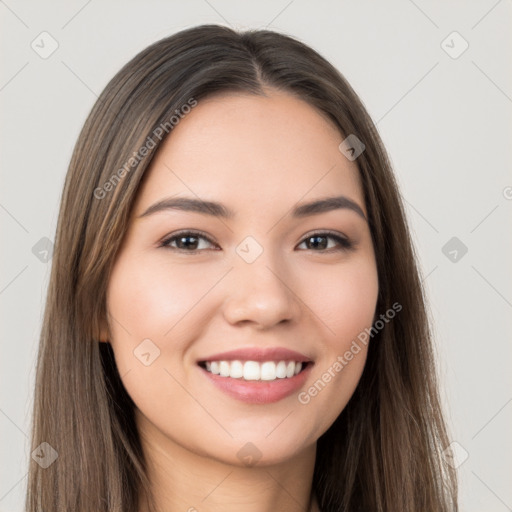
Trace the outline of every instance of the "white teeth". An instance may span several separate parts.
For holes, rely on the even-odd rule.
[[[220,373],[219,371],[220,376],[225,377],[230,376],[230,366],[228,362],[226,361],[220,361],[219,367]]]
[[[243,378],[246,380],[260,380],[260,364],[256,362],[252,361],[248,361],[244,363],[243,370]]]
[[[299,373],[303,367],[302,362],[286,361],[281,361],[277,362],[271,361],[266,361],[261,363],[254,361],[248,361],[242,362],[238,360],[232,361],[209,361],[205,363],[206,370],[222,377],[228,377],[253,381],[259,380],[272,381],[277,379],[290,378]]]
[[[285,361],[281,361],[277,364],[276,369],[276,376],[279,378],[285,378],[286,376],[287,371],[287,366]]]
[[[261,366],[261,380],[275,380],[277,376],[276,375],[276,365],[274,362],[270,361],[271,362],[264,362]]]
[[[243,377],[244,369],[244,368],[243,364],[239,361],[236,360],[231,362],[230,367],[230,375],[228,375],[232,378],[239,378]]]

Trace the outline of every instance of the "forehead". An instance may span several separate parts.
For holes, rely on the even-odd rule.
[[[175,126],[162,144],[145,177],[139,191],[134,213],[139,214],[151,203],[168,196],[184,194],[225,202],[235,211],[247,209],[251,204],[256,210],[270,208],[275,204],[291,206],[301,200],[340,193],[358,200],[364,211],[357,163],[347,160],[338,148],[344,136],[328,118],[307,103],[289,94],[273,91],[264,96],[235,93],[218,95],[201,101]]]

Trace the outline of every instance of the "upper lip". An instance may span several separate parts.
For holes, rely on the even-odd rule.
[[[255,361],[263,362],[264,361],[284,361],[309,362],[312,360],[305,355],[296,351],[287,349],[282,347],[264,348],[258,347],[256,348],[245,348],[233,350],[215,354],[198,360],[198,362],[213,361],[230,361],[234,360]]]

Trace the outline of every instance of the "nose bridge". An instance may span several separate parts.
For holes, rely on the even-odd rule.
[[[290,288],[292,288],[289,275],[285,270],[285,264],[275,251],[265,249],[254,239],[248,237],[237,247],[230,279],[229,294],[225,309],[225,315],[227,320],[232,323],[244,321],[252,321],[263,326],[269,326],[285,320],[291,320],[298,312],[297,300]]]

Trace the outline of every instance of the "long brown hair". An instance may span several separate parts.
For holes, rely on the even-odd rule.
[[[112,79],[94,105],[77,140],[64,185],[37,364],[31,450],[46,441],[59,456],[48,468],[30,461],[26,511],[137,512],[141,492],[150,494],[145,462],[133,415],[134,404],[122,385],[109,343],[97,342],[101,325],[107,324],[106,289],[113,264],[127,228],[129,216],[140,183],[162,140],[171,132],[170,119],[182,115],[187,104],[221,92],[236,91],[259,95],[268,87],[293,94],[332,119],[343,135],[355,134],[367,147],[357,159],[377,262],[379,285],[377,316],[399,302],[403,309],[376,334],[369,345],[366,365],[354,395],[329,430],[318,441],[313,484],[322,511],[439,512],[457,511],[457,488],[455,471],[443,461],[442,452],[449,443],[439,399],[429,316],[404,209],[390,163],[378,133],[363,104],[344,77],[317,52],[292,37],[266,30],[235,31],[224,26],[204,25],[182,31],[153,44],[134,57]]]

